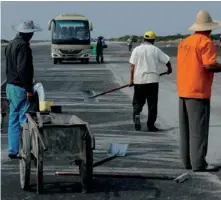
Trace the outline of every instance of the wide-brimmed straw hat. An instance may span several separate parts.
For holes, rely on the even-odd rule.
[[[18,32],[23,33],[30,33],[44,30],[38,25],[36,23],[35,25],[33,21],[29,20],[30,21],[25,21],[17,25],[12,26],[12,29]]]
[[[216,20],[212,20],[211,16],[210,15],[207,11],[203,10],[200,10],[197,15],[196,18],[196,19],[195,23],[191,25],[188,29],[188,30],[195,31],[207,31],[215,29],[221,27],[221,22]]]

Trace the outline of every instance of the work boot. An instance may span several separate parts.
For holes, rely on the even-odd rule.
[[[188,170],[192,170],[192,166],[185,166],[185,169]]]
[[[155,126],[155,125],[151,126],[146,127],[148,128],[148,131],[153,132],[158,132],[160,130],[156,127]]]
[[[196,169],[192,171],[196,172],[218,172],[221,168],[220,166],[207,165],[206,167],[201,169]]]
[[[11,159],[21,159],[21,155],[20,157],[19,153],[15,153],[17,154],[10,154],[7,156]]]
[[[135,126],[135,130],[138,131],[142,130],[141,129],[140,115],[136,115],[134,119]]]
[[[218,172],[221,168],[220,166],[207,165],[205,168],[197,169],[192,170],[195,172]]]

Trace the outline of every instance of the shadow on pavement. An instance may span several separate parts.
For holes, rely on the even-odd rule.
[[[117,178],[94,178],[93,183],[93,185],[92,194],[99,193],[113,193],[115,197],[120,197],[119,191],[120,192],[133,191],[143,191],[147,192],[152,193],[155,198],[159,197],[161,194],[160,189],[154,185],[155,184],[147,180],[141,179],[133,179],[127,178],[123,179]],[[43,194],[56,194],[81,193],[81,186],[80,182],[66,182],[60,181],[62,182],[45,182],[44,185],[44,190]],[[36,192],[36,185],[32,184],[31,187],[30,192]]]

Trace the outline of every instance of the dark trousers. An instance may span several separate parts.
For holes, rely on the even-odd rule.
[[[96,61],[99,62],[100,62],[100,56],[101,58],[101,62],[103,62],[103,51],[102,50],[98,50],[96,56]]]
[[[133,104],[133,119],[137,114],[138,116],[141,112],[147,100],[148,110],[148,115],[147,126],[151,128],[152,127],[153,127],[157,118],[158,99],[159,83],[150,83],[148,84],[138,84],[134,85],[134,92],[133,101],[132,106]]]
[[[208,141],[209,126],[210,112],[210,99],[193,99],[179,98],[179,116],[180,138],[180,153],[182,161],[185,167],[192,166],[192,169],[195,170],[203,168],[207,166],[206,157],[207,153]]]

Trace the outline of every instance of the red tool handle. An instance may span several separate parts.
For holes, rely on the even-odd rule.
[[[121,89],[129,86],[129,84],[123,86],[116,88],[115,88],[108,90],[105,91],[96,95],[89,97],[90,98],[94,98],[105,94],[113,92],[117,90],[120,90]]]
[[[103,92],[93,96],[89,97],[90,98],[94,98],[102,95],[116,91],[130,86],[130,84],[126,84],[128,85],[124,85],[120,87],[107,90]],[[166,72],[162,73],[158,76],[162,76],[168,73]]]

